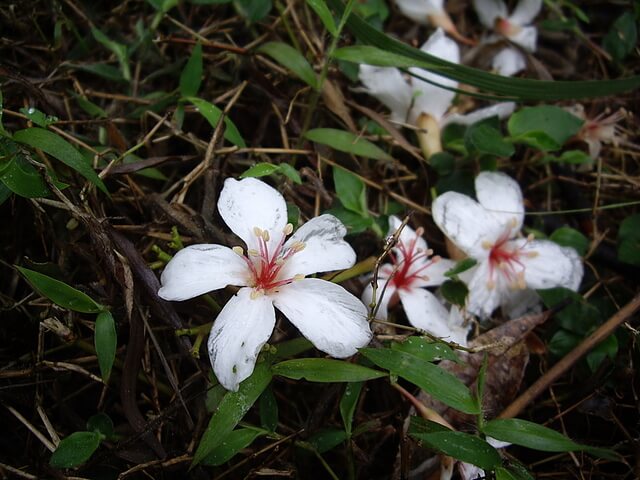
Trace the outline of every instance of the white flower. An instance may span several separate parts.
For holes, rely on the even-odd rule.
[[[475,180],[477,201],[465,195],[455,192],[446,192],[435,199],[432,206],[433,219],[448,238],[468,256],[477,260],[477,265],[459,276],[468,283],[467,311],[481,317],[489,317],[498,306],[508,309],[522,306],[520,302],[513,302],[516,295],[530,303],[536,294],[526,289],[544,289],[562,286],[577,291],[583,274],[583,266],[580,258],[574,249],[560,246],[551,241],[536,240],[531,236],[523,239],[519,234],[524,220],[524,210],[522,193],[517,182],[505,174],[497,172],[481,172]]]
[[[565,109],[585,122],[575,137],[587,143],[590,157],[595,161],[599,156],[603,143],[616,145],[622,140],[623,136],[620,128],[617,123],[626,117],[626,111],[622,108],[612,114],[602,113],[593,118],[589,118],[586,113],[583,105],[577,104]]]
[[[445,115],[455,96],[455,92],[440,87],[422,80],[418,76],[446,87],[457,88],[458,82],[413,66],[409,70],[413,75],[407,81],[398,69],[390,67],[380,67],[362,64],[359,71],[359,79],[363,83],[365,91],[376,98],[391,110],[391,120],[399,123],[408,122],[419,127],[425,131],[427,135],[418,135],[426,157],[441,150],[440,139],[440,129],[450,123],[460,123],[468,125],[496,115],[503,118],[511,114],[516,106],[513,102],[502,102],[466,115]],[[460,53],[458,45],[452,40],[446,37],[443,29],[438,29],[421,48],[424,52],[453,63],[460,63]]]
[[[247,245],[247,257],[241,247],[230,248],[216,244],[193,245],[180,250],[167,265],[161,276],[162,287],[157,294],[167,300],[184,300],[231,285],[242,287],[220,312],[212,328],[208,342],[209,355],[216,377],[226,389],[237,391],[239,383],[251,375],[259,352],[271,335],[275,324],[275,306],[318,348],[332,356],[342,358],[355,354],[358,348],[368,344],[372,334],[366,319],[368,310],[357,298],[338,285],[320,279],[303,277],[318,272],[349,268],[355,263],[355,251],[342,239],[346,233],[344,225],[332,215],[322,215],[307,222],[287,240],[293,229],[287,222],[286,203],[281,194],[263,182],[252,178],[237,180],[228,178],[218,200],[218,212],[229,227]]]
[[[452,21],[449,15],[444,8],[444,0],[396,0],[396,3],[401,13],[415,22],[424,25],[431,25],[438,28],[441,28],[459,41],[468,44],[474,43],[461,35]]]
[[[512,14],[508,14],[507,5],[501,0],[474,0],[473,3],[480,21],[486,28],[491,29],[529,52],[535,52],[537,40],[537,27],[530,25],[541,9],[542,0],[520,0]],[[526,67],[526,59],[521,51],[513,47],[506,47],[498,52],[492,62],[493,69],[497,71],[500,75],[509,76],[516,74]],[[496,41],[496,37],[489,37],[486,42]]]
[[[410,324],[434,335],[466,346],[467,329],[463,327],[464,320],[460,313],[450,313],[435,296],[424,288],[441,285],[448,278],[443,275],[456,264],[450,260],[443,259],[438,256],[432,256],[433,251],[428,249],[426,241],[422,237],[423,229],[414,230],[407,226],[402,229],[397,243],[390,254],[393,264],[382,264],[378,273],[376,294],[377,316],[382,319],[387,318],[389,304],[400,299]],[[402,223],[399,218],[392,215],[389,219],[389,235],[394,234]],[[373,296],[373,288],[370,283],[363,291],[362,299],[365,304],[371,304]]]

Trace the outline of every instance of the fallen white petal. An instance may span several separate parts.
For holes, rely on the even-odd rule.
[[[408,111],[412,101],[412,91],[410,86],[404,78],[399,70],[395,68],[374,66],[363,64],[359,66],[359,79],[363,84],[367,93],[375,97],[379,101],[391,110],[391,120],[403,123],[407,121]]]
[[[494,276],[495,284],[492,288],[489,288],[489,283],[490,278],[489,271],[489,262],[485,261],[480,263],[469,271],[470,280],[467,284],[469,292],[466,306],[468,312],[481,318],[486,318],[490,317],[494,310],[501,304],[503,291],[509,288],[502,280],[502,276],[498,273]]]
[[[237,391],[240,383],[251,375],[255,366],[256,359],[263,346],[268,340],[275,326],[275,313],[271,299],[263,295],[256,298],[251,298],[252,288],[242,288],[232,297],[219,314],[214,323],[208,341],[208,348],[210,360],[215,374],[221,384],[228,390]]]
[[[525,268],[525,282],[529,288],[540,289],[556,288],[560,286],[577,290],[583,275],[583,264],[574,249],[562,247],[551,241],[543,240],[535,240],[528,242],[524,239],[513,240],[519,245],[523,245],[521,261]]]
[[[401,13],[415,22],[421,24],[428,24],[430,16],[444,13],[443,4],[444,0],[396,0],[396,3]]]
[[[435,199],[432,205],[432,214],[434,222],[453,243],[470,256],[478,260],[488,257],[490,251],[483,247],[484,242],[494,243],[504,232],[504,225],[499,221],[498,217],[489,212],[477,202],[466,195],[455,192],[446,192]]]
[[[325,272],[350,268],[355,264],[356,254],[352,247],[343,239],[346,234],[346,229],[340,220],[329,214],[325,214],[318,217],[312,218],[296,231],[285,244],[284,251],[298,242],[304,243],[304,248],[286,261],[280,276],[284,278],[291,278],[295,275],[307,275],[319,272]]]
[[[428,249],[427,243],[423,237],[417,235],[415,231],[408,225],[405,225],[400,234],[399,239],[400,242],[407,246],[414,242],[415,242],[415,247],[424,251]],[[389,217],[389,225],[388,236],[393,236],[400,227],[402,223],[401,219],[393,215]]]
[[[502,310],[505,316],[510,319],[520,318],[525,315],[540,313],[542,309],[540,297],[534,289],[524,289],[522,290],[507,290],[502,297]]]
[[[189,246],[177,252],[166,266],[161,276],[161,287],[157,294],[165,300],[180,301],[192,298],[214,290],[220,289],[229,285],[242,286],[246,285],[250,279],[250,272],[246,263],[240,256],[227,247],[214,244],[202,244]]]
[[[444,275],[444,274],[455,266],[457,262],[447,259],[441,258],[435,262],[431,259],[421,259],[414,262],[408,273],[412,274],[421,268],[426,262],[431,264],[418,273],[423,277],[415,280],[414,286],[423,287],[431,287],[438,286],[450,279]]]
[[[341,358],[347,357],[356,353],[358,349],[368,344],[372,335],[367,319],[367,309],[359,299],[348,292],[342,287],[327,281],[311,278],[306,278],[281,287],[280,291],[270,295],[275,305],[300,331],[309,340],[319,349],[334,357]]]
[[[511,47],[506,47],[496,54],[492,61],[492,69],[496,71],[499,75],[506,76],[512,76],[520,72],[526,68],[527,64],[526,58],[517,48]]]
[[[537,28],[532,26],[523,26],[515,35],[511,35],[509,38],[511,41],[519,45],[529,52],[535,52],[537,45]]]
[[[511,115],[515,108],[515,102],[502,102],[464,114],[453,113],[453,114],[446,115],[442,122],[442,126],[443,126],[453,123],[465,125],[471,125],[485,119],[496,116],[501,119],[503,119]]]
[[[259,250],[258,242],[254,231],[256,227],[269,233],[270,238],[268,242],[270,253],[281,239],[283,230],[287,222],[287,213],[286,202],[279,192],[265,183],[254,178],[246,178],[239,181],[228,177],[225,182],[218,201],[218,209],[222,218],[232,231],[245,242],[248,249]]]
[[[496,18],[500,17],[503,18],[507,18],[508,13],[506,4],[501,0],[473,0],[473,5],[480,21],[486,28],[493,29]]]
[[[408,320],[415,327],[424,330],[447,341],[451,335],[451,330],[448,323],[449,312],[432,293],[425,289],[421,288],[412,288],[410,289],[399,289],[398,292]]]
[[[482,206],[498,218],[499,222],[503,225],[505,229],[510,227],[513,234],[517,234],[521,229],[524,218],[524,206],[522,192],[518,183],[511,177],[501,172],[482,172],[475,178],[475,187],[477,199]]]
[[[533,21],[540,11],[542,6],[543,0],[520,0],[513,12],[508,18],[509,21],[517,25],[525,26],[529,24]]]

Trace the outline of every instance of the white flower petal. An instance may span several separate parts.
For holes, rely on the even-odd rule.
[[[529,289],[522,290],[507,290],[502,297],[502,310],[506,317],[510,319],[520,318],[525,315],[540,313],[542,309],[541,306],[541,299],[535,290]]]
[[[541,9],[543,1],[541,0],[520,0],[512,14],[508,18],[509,21],[513,23],[521,26],[530,24],[538,14]]]
[[[251,299],[252,288],[241,288],[236,296],[232,297],[219,314],[214,323],[208,341],[208,348],[210,359],[215,375],[223,386],[228,390],[237,391],[240,383],[252,374],[258,354],[271,335],[275,325],[275,312],[270,298],[264,295]]]
[[[503,18],[507,18],[508,13],[506,5],[502,0],[473,0],[473,5],[480,21],[486,28],[493,29],[496,18],[500,17]]]
[[[375,97],[379,101],[391,110],[391,119],[396,122],[407,122],[408,111],[412,101],[412,92],[411,88],[398,69],[389,67],[382,67],[363,64],[359,68],[359,79],[363,84],[367,93]]]
[[[377,310],[376,313],[376,318],[386,320],[388,316],[388,305],[396,290],[395,286],[388,282],[389,278],[380,272],[377,279],[377,285],[376,294],[377,298],[376,305]],[[370,281],[369,281],[363,291],[361,299],[365,306],[369,308],[372,302],[373,296],[373,288]],[[391,267],[388,263],[386,266]]]
[[[573,248],[562,247],[551,241],[541,240],[534,240],[528,243],[525,238],[512,241],[522,246],[521,261],[525,268],[525,282],[529,288],[540,289],[563,287],[577,290],[583,275],[583,266],[581,260]]]
[[[411,77],[411,83],[413,91],[413,107],[410,113],[410,122],[415,123],[417,118],[422,112],[430,115],[439,121],[450,106],[456,93],[445,89],[422,80],[416,77]],[[424,52],[444,60],[454,63],[460,63],[460,51],[456,42],[446,36],[442,29],[438,28],[421,48]],[[413,67],[408,70],[413,74],[446,87],[457,87],[458,81],[435,74],[423,69]]]
[[[527,64],[526,57],[516,48],[512,47],[508,47],[501,50],[495,56],[492,61],[492,69],[496,71],[499,75],[506,76],[512,76],[520,72],[526,68]]]
[[[415,22],[423,25],[429,23],[429,17],[433,15],[444,14],[443,5],[443,0],[396,0],[396,3],[401,13]]]
[[[466,307],[468,312],[481,318],[488,318],[501,303],[502,297],[502,293],[508,286],[504,285],[501,279],[501,275],[495,275],[495,285],[489,288],[490,273],[488,261],[483,261],[468,271],[471,278],[467,285],[469,290]]]
[[[245,286],[250,278],[250,271],[244,259],[229,248],[214,244],[201,244],[189,246],[177,252],[167,265],[161,275],[161,287],[157,294],[165,300],[180,301],[192,298],[211,291],[223,288],[229,285]]]
[[[535,52],[537,45],[537,28],[532,26],[523,27],[514,35],[509,36],[509,39],[513,42],[519,45],[529,52]]]
[[[287,213],[286,202],[279,192],[265,183],[254,178],[246,178],[239,181],[228,177],[225,182],[218,201],[218,209],[222,218],[232,231],[246,243],[248,249],[259,249],[257,239],[253,228],[257,227],[268,232],[270,236],[268,243],[270,253],[281,240],[283,230],[287,222]]]
[[[416,248],[426,251],[428,248],[427,242],[420,236],[407,224],[402,230],[398,240],[408,247],[414,240]],[[389,228],[388,235],[392,237],[402,224],[402,220],[395,216],[389,216]]]
[[[515,109],[515,102],[501,102],[485,108],[482,108],[466,114],[459,114],[457,113],[446,115],[442,122],[442,126],[443,126],[453,123],[465,125],[471,125],[482,120],[496,116],[501,119],[503,119],[511,115]]]
[[[485,241],[493,243],[504,233],[504,225],[499,221],[498,217],[489,212],[477,202],[468,196],[455,192],[446,192],[435,199],[432,205],[432,215],[435,223],[452,242],[467,254],[473,258],[480,260],[488,256],[489,251],[482,246]]]
[[[356,255],[352,247],[343,239],[347,232],[345,227],[339,219],[329,214],[326,214],[313,218],[300,227],[289,239],[284,246],[285,251],[297,242],[301,242],[305,245],[304,249],[296,253],[286,261],[281,276],[283,278],[291,278],[295,275],[307,275],[319,272],[324,272],[349,268],[355,265]]]
[[[415,281],[415,286],[424,287],[429,287],[438,286],[450,279],[444,275],[444,274],[455,266],[457,262],[447,259],[441,258],[434,262],[431,260],[425,260],[421,263],[420,261],[415,262],[415,265],[409,270],[409,274],[413,273],[427,262],[432,262],[428,267],[421,271],[421,275],[427,277],[427,280],[419,279]]]
[[[356,353],[358,349],[368,344],[372,335],[367,319],[367,309],[360,300],[348,292],[342,287],[327,281],[311,278],[306,278],[281,287],[280,291],[270,295],[275,305],[300,331],[307,338],[319,349],[334,357],[341,358],[347,357]]]
[[[460,476],[461,480],[476,480],[485,478],[485,474],[484,470],[474,465],[468,463],[462,462],[458,462],[458,469]]]
[[[475,178],[475,184],[476,196],[479,202],[484,208],[497,217],[502,225],[506,228],[510,228],[514,235],[521,230],[524,218],[524,206],[522,192],[518,183],[511,177],[501,172],[482,172]]]
[[[451,335],[451,330],[448,324],[449,313],[446,309],[434,295],[426,289],[420,288],[414,288],[410,289],[399,289],[398,293],[409,322],[415,327],[426,331],[447,341]]]

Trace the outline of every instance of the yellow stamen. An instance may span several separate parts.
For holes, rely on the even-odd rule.
[[[482,248],[486,250],[490,250],[493,248],[493,244],[490,242],[486,240],[483,240],[481,244]]]
[[[284,234],[288,236],[289,235],[293,232],[293,225],[290,223],[289,223],[284,227],[283,232]]]
[[[250,293],[250,297],[253,301],[254,300],[264,295],[264,291],[261,289],[255,289]]]
[[[253,249],[249,249],[247,252],[248,255],[251,256],[259,256],[259,252],[257,250]]]
[[[235,253],[240,256],[243,256],[244,254],[243,248],[239,246],[234,246],[232,249],[234,253]]]

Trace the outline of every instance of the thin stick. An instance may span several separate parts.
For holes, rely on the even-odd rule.
[[[612,333],[624,322],[640,308],[640,292],[632,300],[609,319],[579,345],[551,368],[522,394],[511,403],[499,416],[499,418],[511,418],[516,416],[522,412],[524,408],[542,393],[558,378],[570,368],[581,358],[598,344]]]

